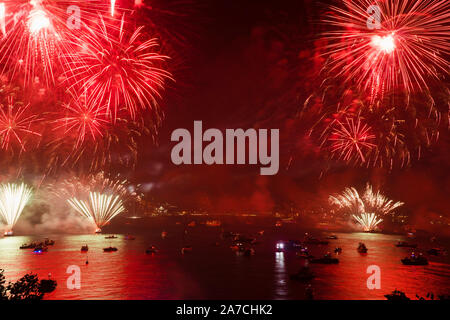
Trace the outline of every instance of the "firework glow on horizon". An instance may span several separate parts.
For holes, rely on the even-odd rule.
[[[17,184],[10,183],[6,184],[0,184],[0,214],[4,221],[7,227],[7,232],[12,232],[15,225],[22,213],[24,208],[28,203],[32,196],[32,189],[23,183],[19,185]]]
[[[116,216],[123,212],[125,210],[121,199],[119,195],[109,195],[96,192],[89,192],[89,200],[80,200],[76,198],[71,198],[67,200],[71,207],[79,213],[92,221],[96,226],[98,232],[106,225]]]
[[[329,196],[329,203],[336,206],[347,214],[350,214],[363,229],[365,231],[372,231],[376,229],[377,225],[384,221],[381,217],[389,214],[393,214],[394,210],[402,206],[405,203],[399,202],[395,202],[389,199],[379,192],[374,193],[371,185],[367,184],[365,191],[361,197],[359,193],[354,187],[347,188],[341,193],[337,195],[333,195]]]

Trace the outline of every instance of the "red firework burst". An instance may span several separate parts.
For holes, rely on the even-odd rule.
[[[7,106],[1,106],[0,111],[0,136],[2,141],[1,144],[2,149],[7,150],[11,144],[11,140],[15,140],[20,146],[22,151],[25,151],[25,145],[24,136],[32,135],[37,136],[41,136],[41,134],[32,130],[31,129],[32,124],[37,121],[37,115],[25,115],[29,105],[23,106],[15,106],[12,97],[8,97],[8,102]]]
[[[76,135],[76,142],[75,149],[84,142],[87,136],[89,136],[95,141],[97,137],[103,137],[103,131],[105,127],[109,122],[106,118],[105,108],[97,108],[92,105],[86,104],[86,98],[82,97],[75,100],[70,104],[65,105],[66,111],[66,115],[62,118],[56,121],[57,125],[53,130],[64,129],[64,135]]]
[[[75,52],[72,41],[78,37],[80,33],[85,31],[88,22],[94,20],[98,12],[108,11],[108,6],[99,0],[51,0],[3,0],[0,8],[1,28],[4,37],[0,41],[0,62],[3,68],[2,73],[7,74],[12,77],[21,76],[26,84],[43,81],[47,85],[53,84],[60,73],[68,66],[65,59],[67,54]]]
[[[371,132],[371,127],[362,123],[359,117],[355,120],[347,117],[344,122],[336,121],[335,126],[333,126],[333,131],[328,139],[331,143],[331,147],[330,147],[332,154],[345,161],[350,161],[355,160],[356,162],[360,161],[365,164],[366,160],[365,154],[376,147],[375,141],[375,136]]]
[[[84,92],[89,92],[92,98],[89,103],[95,105],[105,105],[109,114],[115,119],[120,110],[124,110],[134,119],[139,108],[144,109],[157,107],[157,100],[160,96],[159,91],[163,89],[166,80],[171,78],[170,73],[159,67],[168,57],[162,55],[155,51],[158,46],[156,39],[140,41],[142,26],[129,36],[124,27],[123,17],[117,35],[111,34],[115,32],[109,29],[102,18],[97,29],[93,30],[81,36],[80,47],[80,60],[75,60],[74,65],[71,69],[72,74],[68,76],[69,82],[76,82],[70,88],[80,88]]]
[[[445,0],[356,0],[352,1],[344,1],[344,7],[331,6],[331,12],[325,20],[333,29],[323,35],[329,42],[326,54],[329,58],[327,68],[331,75],[341,77],[350,82],[355,82],[361,89],[371,91],[372,96],[379,95],[388,90],[399,88],[410,94],[414,89],[420,91],[428,88],[430,78],[440,82],[443,75],[448,75],[449,69],[449,63],[445,58],[450,52],[450,14],[450,2]]]

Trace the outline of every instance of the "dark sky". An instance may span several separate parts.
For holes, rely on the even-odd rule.
[[[312,89],[312,79],[318,70],[312,59],[320,28],[317,16],[327,8],[313,1],[284,1],[216,0],[204,2],[192,1],[196,14],[189,22],[193,24],[189,48],[185,49],[180,69],[173,72],[177,81],[167,92],[164,105],[167,114],[158,139],[159,147],[146,144],[140,155],[136,178],[145,183],[155,198],[191,208],[200,207],[216,212],[250,210],[261,212],[271,212],[273,208],[291,202],[302,208],[319,207],[330,192],[337,192],[348,186],[362,187],[369,182],[382,189],[384,193],[394,199],[406,202],[405,209],[418,219],[434,213],[448,215],[450,180],[448,173],[448,133],[441,134],[439,142],[430,149],[423,151],[421,161],[413,160],[411,167],[399,169],[389,172],[385,170],[352,168],[342,163],[334,163],[330,170],[323,171],[323,164],[315,149],[293,133],[296,125],[295,115]],[[193,120],[203,120],[203,128],[280,128],[280,172],[275,176],[259,176],[259,166],[237,166],[171,165],[170,152],[174,144],[170,142],[170,133],[177,128],[185,128],[193,132]]]

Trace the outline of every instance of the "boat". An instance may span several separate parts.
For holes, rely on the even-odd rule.
[[[164,239],[167,237],[168,233],[165,231],[164,230],[161,234],[161,238]]]
[[[300,250],[304,248],[303,244],[298,240],[289,240],[287,243],[287,248],[289,249],[296,250],[300,249]]]
[[[11,236],[13,236],[13,231],[12,230],[8,230],[4,232],[4,236],[6,237]]]
[[[325,238],[328,239],[335,240],[339,238],[335,235],[330,235]]]
[[[256,242],[256,239],[251,237],[248,237],[244,235],[243,235],[238,234],[234,236],[233,241],[235,242],[239,242],[253,244]]]
[[[44,240],[44,245],[47,246],[52,246],[56,243],[55,242],[54,240],[51,240],[47,238]]]
[[[310,236],[307,234],[304,239],[303,242],[304,244],[315,245],[328,245],[329,243],[329,241],[325,240],[321,240],[314,237]]]
[[[21,247],[20,245],[20,249],[34,249],[37,245],[35,243],[32,243],[28,244],[23,244]]]
[[[338,247],[334,249],[334,253],[337,254],[338,254],[342,253],[342,248],[340,247]]]
[[[368,250],[364,243],[360,242],[358,247],[357,250],[358,252],[363,254],[367,253]]]
[[[102,232],[103,231],[99,228],[98,227],[95,231],[96,234],[101,234]]]
[[[290,278],[292,280],[301,281],[299,282],[304,282],[312,280],[315,276],[314,272],[311,271],[309,267],[304,266],[295,274],[291,275]]]
[[[232,251],[238,252],[236,251],[244,251],[244,247],[242,243],[235,243],[229,247],[233,250]]]
[[[415,244],[409,243],[405,241],[400,241],[396,244],[394,245],[397,247],[401,247],[416,248],[417,246],[417,244]]]
[[[206,221],[205,225],[211,227],[217,227],[221,226],[221,221],[217,220],[210,220]]]
[[[339,259],[335,258],[332,258],[329,253],[326,253],[322,258],[312,259],[311,258],[310,263],[323,264],[337,264],[339,263]]]
[[[192,252],[192,246],[186,246],[181,249],[181,253],[184,254],[190,252]]]
[[[127,240],[135,240],[135,237],[131,235],[125,235],[124,239]]]
[[[85,245],[81,247],[81,252],[87,252],[89,250],[88,245]]]
[[[45,246],[39,246],[41,245],[37,246],[36,246],[33,251],[34,253],[38,253],[47,252],[48,250],[49,249]]]
[[[118,237],[114,235],[110,235],[112,236],[106,236],[105,239],[115,239]]]
[[[405,265],[428,265],[428,260],[421,254],[417,255],[413,252],[410,256],[400,260]]]
[[[390,294],[383,295],[385,296],[387,300],[394,301],[403,301],[412,300],[406,296],[404,292],[397,290],[395,290]]]
[[[434,248],[430,249],[426,252],[430,255],[438,256],[443,254],[443,249],[439,248]]]
[[[110,247],[112,246],[102,249],[105,251],[103,252],[113,252],[118,251],[118,249],[114,247]]]
[[[196,222],[194,221],[192,221],[186,225],[189,227],[195,227],[196,226]]]
[[[278,242],[276,245],[276,251],[279,252],[284,252],[285,250],[285,243],[283,242]]]
[[[153,245],[149,247],[146,250],[146,254],[154,254],[158,253],[158,248],[157,250],[156,246]]]
[[[299,258],[310,259],[314,258],[314,256],[310,254],[307,250],[302,250],[297,252],[296,251],[296,256]]]

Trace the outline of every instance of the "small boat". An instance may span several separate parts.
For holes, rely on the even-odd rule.
[[[332,258],[329,253],[326,253],[322,258],[312,259],[311,258],[310,263],[323,264],[337,264],[339,263],[339,259],[335,258]]]
[[[44,240],[44,245],[47,246],[52,246],[56,243],[55,242],[54,240],[51,240],[47,238]]]
[[[164,230],[161,234],[161,238],[164,239],[167,237],[168,233],[165,231]]]
[[[275,223],[275,227],[281,227],[282,226],[282,222],[280,221],[278,221]]]
[[[99,228],[98,227],[95,231],[96,234],[101,234],[102,232],[103,231]]]
[[[20,245],[20,249],[34,249],[37,245],[35,243],[32,243],[28,244],[23,244],[21,247]]]
[[[113,252],[118,251],[118,249],[114,247],[110,247],[112,246],[102,249],[105,251],[103,252]]]
[[[309,281],[315,278],[315,274],[309,269],[311,268],[304,266],[306,267],[302,267],[297,273],[290,276],[290,279],[298,281],[303,282]]]
[[[115,239],[118,237],[114,235],[110,235],[112,236],[106,236],[105,239]]]
[[[11,236],[13,236],[13,231],[12,230],[8,230],[4,232],[4,236],[6,237]]]
[[[81,252],[87,252],[89,250],[88,245],[85,245],[81,247]]]
[[[337,254],[338,254],[342,253],[342,248],[340,247],[338,247],[334,249],[334,253]]]
[[[439,256],[443,254],[443,249],[439,248],[434,248],[430,249],[426,252],[430,255]]]
[[[387,300],[394,301],[406,301],[411,299],[407,297],[404,292],[398,290],[394,290],[391,294],[383,295],[385,296]]]
[[[196,226],[196,222],[195,221],[191,221],[190,224],[189,222],[187,226],[190,227],[195,227]]]
[[[156,246],[153,245],[149,247],[146,250],[146,254],[154,254],[158,253],[158,248],[157,250]]]
[[[262,230],[256,233],[260,236],[264,235],[264,230]]]
[[[210,220],[206,221],[206,226],[213,227],[217,227],[221,226],[221,221],[217,220]]]
[[[131,235],[125,235],[124,239],[127,240],[135,240],[135,237]]]
[[[368,250],[364,243],[362,243],[360,242],[358,247],[357,250],[358,252],[363,254],[367,253]]]
[[[296,256],[299,258],[310,259],[314,258],[314,256],[310,254],[307,250],[302,250],[297,252],[296,251]]]
[[[284,252],[286,248],[285,247],[285,243],[283,242],[278,242],[276,245],[276,251],[279,252]]]
[[[400,241],[396,244],[395,245],[396,247],[400,247],[415,248],[417,247],[417,244],[407,243],[409,242],[404,241]]]
[[[48,250],[49,249],[45,246],[36,246],[33,251],[34,253],[38,253],[47,252]]]
[[[303,241],[304,244],[315,245],[328,245],[329,243],[329,241],[325,240],[321,240],[311,236],[307,235],[306,235]]]
[[[186,246],[181,249],[181,253],[183,254],[187,253],[192,252],[192,246]]]
[[[428,265],[428,261],[424,256],[423,258],[422,254],[417,255],[413,252],[410,257],[407,257],[403,259],[401,259],[401,262],[405,265]]]
[[[295,250],[302,249],[304,248],[303,243],[302,245],[301,241],[297,240],[289,240],[287,244],[288,249],[292,249]]]
[[[242,246],[241,246],[237,244],[233,244],[235,245],[231,245],[230,247],[232,250],[233,251],[238,251],[240,250]]]
[[[335,235],[330,235],[325,238],[328,239],[335,240],[339,238]]]
[[[235,236],[234,235],[233,241],[238,242],[254,244],[256,241],[256,239],[251,237],[248,237],[244,235],[239,235],[239,234]]]

